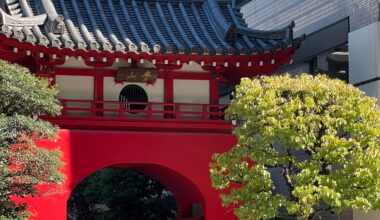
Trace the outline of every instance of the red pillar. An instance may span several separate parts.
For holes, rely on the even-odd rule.
[[[95,70],[94,83],[94,101],[103,101],[104,86],[104,82],[103,69],[97,69]],[[103,112],[101,111],[97,111],[97,109],[101,109],[103,108],[103,104],[101,103],[96,103],[95,108],[96,106],[95,115],[98,116],[103,116]]]
[[[167,104],[173,104],[174,100],[173,78],[172,73],[167,73],[165,74],[164,83],[164,103]],[[173,106],[165,106],[164,109],[166,111],[172,111],[174,110]],[[164,117],[167,118],[173,118],[173,114],[164,114]]]
[[[209,87],[210,91],[210,104],[213,105],[218,105],[219,103],[219,82],[216,75],[212,74],[210,78],[210,83]],[[214,113],[219,112],[219,108],[217,107],[210,107],[210,113]],[[210,118],[215,120],[219,119],[219,116],[215,115],[211,115]]]

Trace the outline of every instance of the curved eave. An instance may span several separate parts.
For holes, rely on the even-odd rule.
[[[259,75],[271,74],[279,68],[284,65],[292,62],[292,56],[297,48],[293,46],[283,50],[272,53],[249,55],[231,55],[227,56],[219,55],[176,54],[144,53],[137,53],[131,52],[125,53],[121,52],[75,50],[67,48],[62,49],[58,48],[51,48],[39,45],[34,45],[30,43],[21,42],[0,34],[0,59],[9,60],[13,55],[21,57],[30,57],[34,58],[45,65],[55,66],[64,64],[68,57],[76,57],[83,60],[87,65],[99,68],[111,67],[116,62],[123,60],[130,62],[140,62],[140,60],[147,60],[159,68],[166,71],[174,71],[182,68],[183,64],[189,64],[193,62],[198,63],[204,70],[222,75],[231,83],[238,83],[242,77],[251,77]]]

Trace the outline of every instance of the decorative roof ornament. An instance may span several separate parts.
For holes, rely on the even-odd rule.
[[[2,25],[18,27],[30,26],[39,25],[43,25],[46,19],[46,14],[36,15],[38,16],[24,17],[18,17],[7,14],[4,10],[0,8],[0,24]]]
[[[54,34],[58,34],[60,35],[64,33],[64,29],[65,27],[64,23],[64,19],[63,15],[57,15],[56,17],[52,19],[49,17],[46,24],[47,28],[48,31]]]

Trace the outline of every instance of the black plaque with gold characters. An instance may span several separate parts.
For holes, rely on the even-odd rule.
[[[157,79],[158,73],[158,69],[156,68],[151,68],[147,69],[141,68],[130,68],[124,67],[118,69],[117,72],[115,79],[117,81],[133,82],[150,83],[155,83]]]

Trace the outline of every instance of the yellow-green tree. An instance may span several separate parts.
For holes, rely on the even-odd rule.
[[[25,217],[26,204],[15,203],[11,197],[38,196],[38,184],[59,183],[64,176],[56,170],[62,165],[59,156],[59,150],[51,151],[43,148],[39,148],[34,145],[35,141],[42,139],[54,138],[56,135],[57,128],[46,122],[39,119],[37,115],[55,115],[59,114],[61,108],[58,101],[55,97],[57,93],[57,89],[49,87],[49,80],[38,78],[31,75],[28,69],[4,61],[0,61],[0,219],[13,219]]]
[[[210,170],[214,188],[230,189],[222,198],[225,206],[233,205],[235,214],[241,219],[271,219],[275,217],[293,217],[301,219],[312,219],[325,211],[333,211],[338,213],[347,208],[363,210],[380,209],[380,111],[375,99],[368,97],[360,90],[339,80],[332,80],[325,76],[313,76],[302,74],[295,77],[287,75],[242,80],[236,90],[235,97],[228,110],[229,115],[235,117],[240,121],[239,125],[233,132],[238,140],[237,145],[225,153],[214,155]],[[271,174],[271,169],[281,171],[281,176],[287,187],[287,193],[276,190]]]

